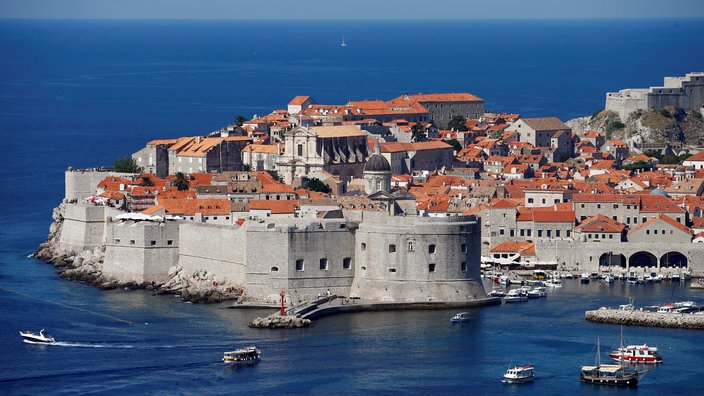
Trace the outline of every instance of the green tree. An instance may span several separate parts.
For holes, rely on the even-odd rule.
[[[141,173],[143,169],[137,165],[135,160],[129,155],[125,155],[125,156],[114,161],[113,169],[115,172],[130,173]]]
[[[154,183],[150,176],[146,175],[143,175],[140,183],[139,186],[146,187],[153,187],[154,185]]]
[[[451,139],[447,140],[444,140],[444,142],[451,145],[455,151],[460,152],[458,151],[462,150],[462,145],[455,139]]]
[[[417,123],[413,125],[412,130],[412,141],[415,142],[422,142],[427,141],[427,137],[425,129],[421,123]]]
[[[324,193],[330,193],[331,190],[330,187],[325,184],[320,180],[316,178],[310,178],[307,183],[305,187],[312,191],[314,191]]]
[[[172,186],[176,186],[179,191],[185,191],[189,189],[189,182],[186,175],[182,172],[177,172],[175,175],[175,179],[173,180],[171,184]]]
[[[242,126],[247,120],[248,119],[244,116],[240,114],[241,115],[237,115],[234,121],[234,123],[238,126]]]
[[[249,164],[244,164],[243,166],[243,170],[246,172],[248,172],[252,171],[252,166]]]
[[[469,129],[466,125],[466,118],[460,115],[457,115],[452,117],[450,121],[448,123],[448,128],[457,131],[468,131]]]
[[[277,171],[274,171],[270,170],[268,171],[267,171],[272,177],[275,180],[280,183],[282,183],[284,182],[283,178],[279,175]]]

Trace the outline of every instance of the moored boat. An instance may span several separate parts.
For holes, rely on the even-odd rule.
[[[226,364],[232,364],[253,363],[259,361],[261,353],[259,349],[255,346],[248,347],[242,348],[232,351],[224,352],[223,361]]]
[[[542,298],[547,296],[546,289],[543,287],[538,286],[538,287],[531,288],[527,293],[527,297],[530,298]]]
[[[580,277],[580,282],[584,284],[586,284],[590,282],[590,278],[588,273],[582,273]]]
[[[54,338],[44,333],[44,329],[40,329],[39,333],[34,333],[31,331],[22,332],[22,331],[19,332],[22,338],[23,338],[23,342],[33,344],[52,344],[56,342]]]
[[[468,312],[459,312],[461,313],[457,313],[451,317],[450,321],[453,323],[459,323],[468,321],[472,318]]]
[[[505,383],[521,383],[530,382],[535,379],[534,368],[533,366],[515,366],[508,369],[503,376]]]
[[[528,300],[527,296],[522,290],[518,289],[511,289],[504,298],[504,303],[509,303],[524,302]]]

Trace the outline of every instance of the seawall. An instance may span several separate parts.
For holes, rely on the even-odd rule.
[[[626,310],[602,308],[598,310],[585,311],[585,319],[590,322],[624,325],[656,327],[694,329],[704,329],[704,315],[688,313],[663,313],[638,310]]]

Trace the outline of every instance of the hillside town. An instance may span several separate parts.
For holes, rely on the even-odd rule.
[[[648,273],[704,275],[704,265],[696,258],[704,252],[704,150],[666,142],[646,143],[611,136],[596,130],[575,131],[558,117],[531,117],[485,111],[483,99],[469,93],[405,94],[390,100],[355,100],[342,105],[319,104],[309,96],[294,96],[287,107],[248,120],[244,117],[225,128],[206,135],[154,140],[130,156],[137,173],[67,171],[66,205],[106,208],[104,230],[86,230],[91,213],[73,216],[83,230],[60,238],[77,252],[100,246],[105,252],[103,273],[122,281],[171,283],[192,257],[209,256],[190,264],[189,277],[208,266],[213,286],[220,282],[270,300],[274,289],[311,295],[322,288],[336,288],[338,293],[390,300],[452,299],[448,290],[420,296],[395,283],[396,293],[388,292],[391,279],[417,282],[440,281],[477,278],[479,259],[509,268],[541,268],[576,272]],[[667,87],[689,97],[688,102],[667,91],[670,102],[660,99],[652,103],[703,113],[704,72],[677,79],[680,88]],[[284,254],[253,252],[279,243],[258,229],[276,229],[287,223],[285,234],[305,228],[306,242],[287,242]],[[225,233],[246,228],[248,237],[232,237],[246,253],[223,252],[212,236]],[[148,224],[135,237],[124,227],[152,223],[168,226],[151,238]],[[608,109],[616,94],[608,93],[606,111],[635,110],[622,94],[616,108]],[[446,257],[451,272],[445,272],[435,250],[458,250]],[[140,261],[140,269],[126,270],[127,261]],[[444,235],[456,234],[461,237],[445,246]],[[462,290],[462,298],[468,298],[481,289]],[[410,258],[420,245],[425,252],[421,258]],[[218,226],[210,239],[197,236]],[[642,106],[648,94],[639,90],[638,102]],[[278,272],[277,283],[262,279]],[[199,243],[185,248],[188,236]],[[225,269],[227,263],[236,263],[239,270]],[[376,272],[373,276],[359,277],[362,271]],[[212,255],[219,264],[209,267]],[[458,225],[456,232],[442,228]]]

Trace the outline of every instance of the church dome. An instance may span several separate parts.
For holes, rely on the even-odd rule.
[[[391,172],[391,167],[387,159],[382,155],[376,153],[370,156],[364,167],[364,172]]]
[[[669,197],[669,194],[661,188],[657,187],[651,191],[650,195],[663,195],[661,196]]]

